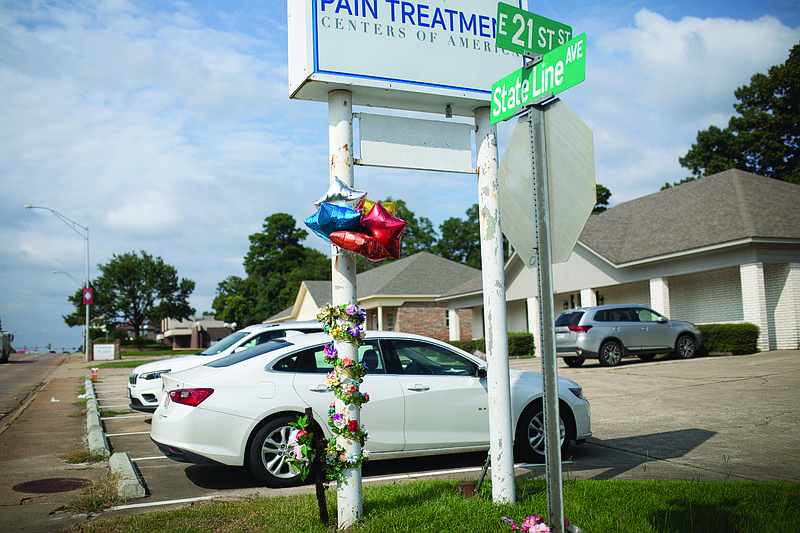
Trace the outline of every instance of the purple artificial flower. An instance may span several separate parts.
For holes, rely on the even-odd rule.
[[[338,352],[333,343],[329,343],[324,346],[324,356],[326,360],[334,360],[338,357]]]
[[[350,304],[346,307],[345,312],[346,314],[352,316],[358,315],[359,311],[359,308],[354,304]]]

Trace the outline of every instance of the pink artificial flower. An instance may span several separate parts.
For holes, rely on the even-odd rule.
[[[352,366],[352,359],[348,357],[346,357],[342,359],[342,364],[344,368]]]

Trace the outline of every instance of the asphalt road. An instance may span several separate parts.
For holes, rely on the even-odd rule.
[[[0,427],[4,425],[6,419],[22,406],[36,388],[43,383],[56,367],[64,361],[67,356],[66,354],[38,353],[28,353],[26,354],[11,354],[8,362],[0,365]]]

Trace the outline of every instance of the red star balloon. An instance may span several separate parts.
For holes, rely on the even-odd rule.
[[[392,257],[399,259],[402,234],[407,222],[392,215],[380,204],[380,203],[376,203],[369,213],[361,218],[361,225],[377,239],[378,243],[385,247]]]
[[[346,231],[336,231],[329,235],[330,241],[341,248],[355,252],[373,261],[378,261],[387,258],[391,256],[384,246],[379,243],[376,238],[371,235],[356,232]]]

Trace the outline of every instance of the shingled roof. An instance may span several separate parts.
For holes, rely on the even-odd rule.
[[[578,241],[610,262],[618,265],[748,239],[800,239],[800,186],[738,170],[729,170],[618,205],[599,215],[590,216]]]
[[[359,299],[377,296],[386,297],[396,296],[401,297],[435,297],[447,293],[471,280],[476,280],[480,288],[480,270],[425,252],[420,252],[413,255],[361,273],[357,274],[357,293]],[[331,281],[310,281],[303,282],[311,298],[319,307],[331,299]],[[293,306],[267,319],[269,321],[288,318],[292,315]]]

